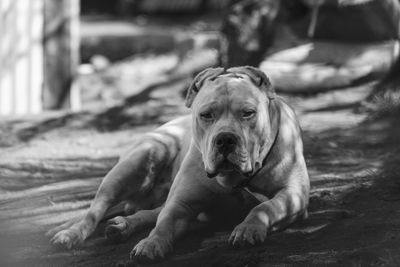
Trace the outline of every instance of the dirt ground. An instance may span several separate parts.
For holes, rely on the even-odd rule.
[[[297,223],[284,231],[271,234],[264,245],[251,248],[233,249],[226,243],[231,229],[218,228],[190,233],[176,243],[175,251],[167,260],[153,266],[326,266],[400,266],[400,184],[398,177],[400,170],[400,125],[395,119],[366,119],[366,114],[354,112],[354,107],[369,91],[369,85],[305,97],[287,97],[289,102],[295,107],[303,129],[305,153],[312,185],[308,220]],[[51,114],[45,117],[1,121],[0,128],[0,242],[2,266],[134,266],[129,260],[129,252],[145,232],[121,244],[110,243],[104,238],[102,228],[80,248],[69,251],[51,246],[45,232],[52,227],[82,213],[88,206],[103,176],[115,163],[119,154],[126,150],[138,135],[173,117],[186,112],[179,94],[181,85],[170,85],[154,92],[146,103],[107,113]],[[174,97],[165,98],[166,93]]]

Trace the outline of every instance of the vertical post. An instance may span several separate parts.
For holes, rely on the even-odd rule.
[[[79,0],[44,0],[44,73],[43,104],[43,109],[58,109],[69,106],[69,97],[70,87],[79,63]]]
[[[30,0],[30,12],[29,32],[28,37],[29,35],[29,69],[28,90],[30,90],[31,98],[29,102],[30,108],[30,113],[37,113],[41,112],[43,108],[42,101],[42,96],[44,73],[43,62],[43,47],[42,43],[43,37],[43,23],[44,25],[43,11],[44,9],[43,0]]]
[[[15,106],[14,108],[15,99],[14,92],[15,90],[13,82],[15,73],[14,74],[15,44],[16,40],[15,39],[15,19],[17,11],[16,3],[9,0],[4,1],[0,1],[0,19],[1,17],[0,26],[1,31],[0,54],[0,111],[1,115],[7,115],[15,113]]]

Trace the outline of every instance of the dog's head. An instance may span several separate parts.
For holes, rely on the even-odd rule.
[[[186,106],[192,108],[193,126],[193,136],[195,144],[201,152],[205,170],[210,178],[215,176],[222,185],[229,186],[237,181],[231,181],[224,179],[228,177],[237,176],[232,174],[239,174],[243,176],[252,176],[261,166],[264,148],[270,143],[271,124],[270,103],[276,96],[268,78],[261,70],[246,66],[232,68],[225,70],[221,68],[209,68],[198,74],[189,88],[186,99]]]

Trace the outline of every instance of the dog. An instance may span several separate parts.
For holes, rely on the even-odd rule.
[[[297,219],[306,217],[309,198],[310,184],[306,165],[303,154],[303,147],[300,128],[294,112],[275,92],[267,76],[259,69],[247,66],[226,69],[218,68],[208,68],[197,75],[187,91],[186,106],[191,108],[191,115],[177,118],[142,136],[127,155],[123,156],[116,165],[104,178],[89,209],[83,217],[66,223],[48,232],[53,235],[52,242],[69,248],[79,245],[92,234],[111,206],[121,201],[126,200],[125,210],[128,216],[119,216],[109,220],[105,231],[108,239],[126,239],[136,232],[150,226],[154,227],[148,236],[137,244],[131,252],[131,258],[138,261],[154,261],[162,259],[172,250],[174,241],[187,230],[190,224],[195,221],[211,207],[222,203],[231,204],[239,209],[245,207],[245,213],[241,222],[233,230],[228,240],[233,246],[252,245],[264,242],[269,232],[286,227]],[[235,197],[238,190],[246,193],[253,201],[241,201],[244,199]]]

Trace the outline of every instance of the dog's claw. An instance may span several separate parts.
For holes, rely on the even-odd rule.
[[[258,243],[263,243],[265,240],[267,233],[267,229],[264,225],[258,224],[257,224],[242,223],[235,227],[235,228],[229,238],[229,243],[234,246],[254,245]]]
[[[171,246],[167,240],[157,237],[149,237],[142,240],[134,247],[130,254],[130,259],[140,263],[148,263],[158,261],[163,259],[170,250],[171,252]]]
[[[129,223],[124,217],[118,216],[114,218],[109,220],[105,229],[105,234],[107,238],[108,239],[114,241],[122,241],[126,239],[130,236],[130,230]]]
[[[78,231],[77,231],[70,229],[66,229],[68,230],[63,230],[54,235],[54,236],[50,241],[51,243],[55,245],[59,245],[67,248],[70,249],[79,245],[83,243],[83,239]]]

